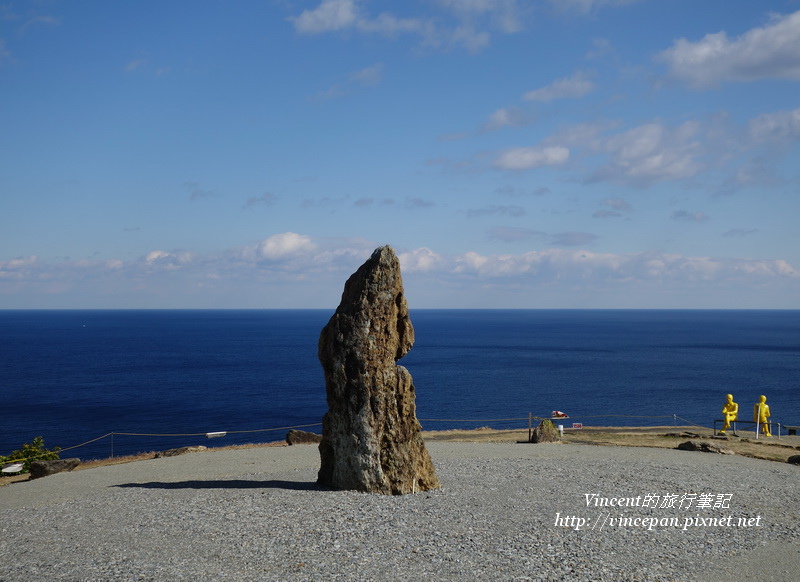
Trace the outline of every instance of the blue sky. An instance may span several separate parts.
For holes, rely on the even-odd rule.
[[[11,0],[0,4],[0,308],[335,308],[345,280],[378,245],[391,244],[400,257],[409,304],[415,308],[800,308],[800,0],[695,0],[321,0],[81,2]]]

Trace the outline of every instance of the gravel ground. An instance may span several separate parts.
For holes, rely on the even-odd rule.
[[[443,487],[439,490],[395,497],[326,490],[314,485],[319,461],[316,446],[303,446],[210,451],[62,474],[0,488],[0,580],[263,580],[267,581],[514,580],[703,580],[793,579],[800,569],[800,500],[797,466],[732,456],[659,449],[557,444],[551,445],[428,442]],[[587,506],[587,493],[607,498],[639,498],[639,507]],[[654,507],[650,496],[675,496],[675,507]]]

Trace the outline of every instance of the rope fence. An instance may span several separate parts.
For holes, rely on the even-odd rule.
[[[713,430],[713,427],[706,426],[686,419],[675,414],[671,415],[621,415],[617,414],[599,415],[582,415],[562,417],[536,416],[531,414],[525,417],[469,419],[437,418],[420,418],[419,422],[440,423],[504,423],[529,422],[533,420],[574,420],[615,419],[652,419],[671,419],[675,427],[680,420],[682,426]],[[111,432],[75,445],[59,449],[59,454],[76,449],[110,438],[111,442],[111,458],[115,457],[113,440],[115,436],[132,437],[184,438],[193,437],[217,438],[229,435],[254,434],[308,428],[321,426],[321,422],[307,424],[248,430],[221,431],[186,433],[167,433]],[[36,457],[4,460],[4,464],[19,463]],[[518,429],[523,431],[525,426]]]
[[[260,433],[321,426],[322,422],[299,425],[249,430],[226,431],[187,433],[146,433],[124,432],[110,432],[79,444],[58,449],[59,455],[63,452],[80,448],[110,437],[112,444],[111,453],[111,457],[114,458],[113,447],[113,436],[151,437],[201,437],[212,438],[225,436],[233,434],[239,434]],[[22,458],[8,459],[2,462],[5,465],[28,461],[39,457],[20,457]]]

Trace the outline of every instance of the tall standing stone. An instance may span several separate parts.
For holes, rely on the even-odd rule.
[[[421,436],[421,427],[416,417],[415,389],[410,372],[395,363],[411,350],[414,340],[414,330],[410,320],[402,283],[399,261],[390,246],[375,249],[372,255],[346,282],[339,307],[321,333],[317,352],[324,371],[329,410],[323,418],[322,440],[319,446],[321,462],[318,478],[320,484],[336,488],[386,494],[406,494],[440,487],[433,465]]]

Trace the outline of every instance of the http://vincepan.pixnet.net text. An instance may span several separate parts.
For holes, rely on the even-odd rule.
[[[598,531],[625,528],[638,528],[648,530],[663,528],[679,529],[685,531],[697,528],[746,528],[763,526],[762,515],[744,515],[733,512],[733,493],[685,493],[647,494],[630,497],[603,496],[597,493],[584,493],[586,511],[580,514],[556,512],[554,526],[569,528],[579,531],[585,530]]]

